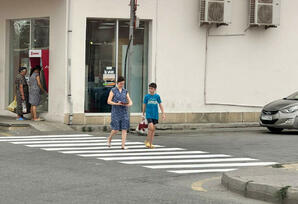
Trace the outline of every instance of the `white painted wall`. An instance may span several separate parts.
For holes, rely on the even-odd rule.
[[[218,28],[214,27],[210,30],[210,35],[245,34],[241,36],[208,36],[207,75],[206,102],[216,104],[229,104],[233,106],[221,105],[204,105],[204,87],[206,35],[207,27],[200,27],[198,22],[199,16],[199,0],[189,0],[185,1],[175,0],[159,0],[157,43],[157,81],[167,112],[203,112],[226,111],[258,111],[260,108],[242,107],[236,106],[262,106],[274,99],[278,99],[286,96],[297,90],[298,82],[296,78],[298,74],[297,64],[298,64],[297,51],[298,15],[297,11],[298,1],[292,0],[282,1],[281,16],[281,26],[275,29],[250,29],[244,32],[248,24],[248,0],[233,0],[233,22],[231,26]]]
[[[233,25],[217,28],[212,26],[208,40],[206,89],[204,85],[206,49],[206,37],[207,27],[199,27],[199,0],[139,0],[138,16],[142,19],[152,20],[150,37],[149,68],[150,81],[156,81],[158,85],[158,91],[161,95],[167,112],[218,112],[257,111],[266,103],[285,96],[297,90],[298,82],[295,77],[298,75],[296,51],[298,40],[296,36],[298,32],[297,11],[298,1],[294,0],[283,1],[281,11],[281,26],[275,29],[269,29],[251,28],[246,31],[248,18],[248,0],[233,0]],[[51,16],[52,27],[51,32],[51,77],[55,76],[56,83],[51,83],[50,104],[50,113],[60,115],[68,111],[67,106],[60,105],[65,103],[65,48],[65,39],[64,3],[60,0],[45,1],[31,0],[36,6],[19,4],[15,7],[16,2],[23,2],[19,0],[8,1],[0,0],[1,6],[0,11],[0,67],[1,87],[5,84],[3,74],[5,58],[3,51],[5,47],[4,24],[6,18],[18,18],[34,16]],[[74,108],[74,113],[84,113],[84,107],[86,18],[129,18],[129,0],[71,0],[71,31],[72,89]],[[3,109],[4,99],[3,87],[0,91],[0,108]],[[219,105],[206,105],[210,103]],[[204,96],[206,90],[206,99]],[[3,8],[3,4],[7,6]]]
[[[65,56],[66,50],[66,1],[58,0],[53,0],[49,1],[45,0],[25,0],[27,1],[19,0],[0,0],[0,78],[0,114],[5,115],[11,114],[5,110],[8,103],[8,93],[7,88],[9,84],[7,79],[9,72],[9,60],[5,58],[8,56],[9,50],[6,43],[8,38],[9,30],[6,29],[7,21],[11,19],[16,19],[40,17],[50,17],[50,67],[49,102],[49,112],[44,116],[50,120],[58,120],[63,121],[63,119],[66,103],[65,105],[66,90],[65,86],[66,80],[65,81],[66,73],[66,60]]]
[[[297,22],[293,19],[297,19],[298,15],[295,9],[298,5],[298,1],[290,0],[282,2],[281,17],[281,24],[279,28],[266,30],[256,28],[245,30],[248,26],[248,0],[233,0],[233,25],[218,28],[214,27],[210,29],[208,40],[206,88],[204,86],[206,47],[206,37],[207,27],[199,27],[199,0],[171,0],[153,1],[140,0],[137,14],[143,19],[152,19],[150,38],[149,72],[150,80],[158,83],[158,90],[163,99],[167,112],[194,112],[259,111],[259,107],[271,101],[285,96],[295,91],[298,83],[294,77],[298,74],[295,68],[298,61],[295,51],[298,40],[295,36],[298,30]],[[89,0],[78,0],[73,2],[72,10],[73,34],[72,42],[73,48],[73,69],[74,113],[84,113],[84,101],[85,51],[86,17],[101,18],[129,18],[129,12],[128,1],[118,0],[103,1]],[[240,36],[213,36],[216,35],[232,35]],[[206,90],[206,98],[203,96]]]
[[[273,100],[285,97],[298,90],[298,82],[296,77],[298,74],[297,64],[298,65],[297,51],[298,40],[297,36],[298,30],[297,14],[298,1],[292,0],[282,1],[281,8],[281,23],[280,27],[266,30],[263,28],[252,28],[245,31],[247,27],[248,5],[247,0],[234,0],[233,17],[233,24],[228,27],[223,27],[219,29],[214,28],[210,31],[210,35],[243,34],[242,36],[228,37],[230,36],[210,36],[209,39],[207,88],[207,101],[213,103],[221,103],[245,105],[261,106]]]

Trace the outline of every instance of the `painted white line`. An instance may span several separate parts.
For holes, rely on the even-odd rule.
[[[150,155],[176,155],[199,154],[204,154],[207,152],[199,151],[172,151],[170,152],[151,152],[133,153],[120,153],[102,154],[80,154],[77,156],[88,157],[102,157],[119,156],[140,156],[145,155],[143,156]]]
[[[107,143],[80,143],[78,144],[48,144],[32,145],[26,145],[24,146],[31,147],[36,147],[40,148],[49,147],[72,147],[83,146],[81,147],[86,146],[107,146]],[[126,142],[127,145],[137,145],[142,144],[144,143],[138,142]],[[120,145],[122,144],[118,142],[114,143],[112,141],[112,145]]]
[[[103,139],[99,140],[74,140],[66,141],[62,140],[64,141],[59,140],[51,141],[31,141],[27,142],[29,141],[23,142],[12,142],[10,143],[17,144],[48,144],[61,143],[59,144],[66,143],[88,143],[97,142],[101,142],[106,144],[107,140],[106,139]],[[112,140],[118,142],[122,140],[120,139],[114,139],[116,140]]]
[[[261,166],[267,166],[277,164],[274,162],[254,162],[250,163],[227,163],[209,164],[200,164],[182,165],[161,165],[145,166],[143,167],[154,169],[170,169],[189,168],[207,168],[226,167],[242,167]]]
[[[117,149],[121,149],[121,146],[119,145],[115,146],[107,147],[73,147],[51,148],[42,148],[42,150],[49,151],[64,151],[81,150],[104,150]],[[138,145],[126,146],[130,149],[146,148],[145,147],[144,143],[143,145]],[[156,145],[155,144],[156,149],[163,147],[164,146]],[[125,149],[124,151],[126,151]]]
[[[99,137],[93,136],[89,137],[85,136],[87,137],[67,137],[45,138],[37,138],[21,139],[0,139],[0,142],[20,142],[25,141],[23,142],[28,141],[45,141],[62,140],[88,140],[103,139],[107,139],[104,137]]]
[[[202,154],[204,155],[184,155],[166,156],[150,156],[132,157],[117,157],[101,158],[97,158],[97,159],[110,161],[115,160],[115,161],[120,160],[118,161],[125,160],[146,160],[163,159],[174,159],[191,158],[222,158],[231,157],[230,155],[220,154],[210,154],[206,155]]]
[[[21,139],[36,138],[52,138],[56,137],[54,138],[65,137],[89,137],[93,135],[83,134],[77,134],[73,135],[69,134],[70,135],[46,135],[30,136],[8,136],[4,138],[11,139]]]
[[[166,171],[168,172],[180,174],[185,174],[200,173],[216,173],[225,172],[234,171],[238,169],[203,169],[201,170],[184,170],[170,171]]]
[[[108,150],[110,149],[104,150],[94,150],[76,151],[61,151],[61,153],[68,154],[76,154],[93,153],[113,153],[122,152],[120,153],[129,152],[150,152],[167,151],[180,151],[185,149],[179,148],[161,148],[149,149],[144,147],[146,146],[142,146],[140,147],[144,149],[136,149],[118,150]]]
[[[119,163],[128,164],[159,164],[176,163],[208,163],[225,162],[231,162],[248,161],[258,161],[258,159],[246,158],[225,158],[221,159],[199,159],[181,160],[158,160],[140,161],[133,161],[121,162]]]

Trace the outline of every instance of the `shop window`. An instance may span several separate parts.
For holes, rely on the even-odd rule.
[[[107,99],[110,91],[115,85],[116,80],[118,76],[125,76],[125,69],[127,49],[129,42],[129,21],[121,20],[87,19],[87,26],[86,51],[86,76],[85,99],[85,112],[96,113],[109,113],[111,110],[111,106],[107,104]],[[141,112],[142,106],[142,100],[147,91],[148,75],[148,22],[144,21],[141,21],[140,26],[135,32],[135,38],[133,47],[134,51],[131,60],[130,80],[131,86],[130,94],[134,104],[130,112]]]
[[[41,81],[46,91],[48,88],[48,67],[49,31],[49,18],[37,18],[34,19],[11,20],[10,23],[10,80],[9,100],[12,101],[16,93],[14,81],[16,76],[18,72],[19,67],[25,67],[29,70],[26,78],[28,81],[29,77],[31,68],[38,64],[38,65],[42,65],[43,68],[41,74]],[[42,95],[42,104],[38,107],[39,111],[47,111],[48,109],[46,94]],[[36,51],[41,54],[38,56],[30,59],[30,51]]]
[[[49,45],[49,19],[32,19],[32,48],[35,49],[48,49]]]

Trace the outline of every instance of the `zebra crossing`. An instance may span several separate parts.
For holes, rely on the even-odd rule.
[[[204,151],[190,151],[183,148],[171,147],[167,147],[160,145],[155,145],[155,149],[149,149],[141,142],[126,141],[126,147],[129,149],[123,150],[121,148],[121,139],[113,139],[111,148],[107,146],[107,141],[105,137],[93,136],[89,134],[74,134],[72,135],[57,135],[15,136],[0,138],[0,142],[8,142],[17,145],[23,145],[32,148],[38,148],[47,151],[54,151],[65,154],[73,154],[85,158],[93,158],[106,161],[115,161],[124,165],[140,165],[145,168],[156,170],[157,169],[164,170],[171,173],[183,174],[215,173],[232,171],[242,167],[263,166],[268,166],[276,164],[275,162],[263,162],[253,158],[238,158],[231,155],[216,153],[211,153]]]

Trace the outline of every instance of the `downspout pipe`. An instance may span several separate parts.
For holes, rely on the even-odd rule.
[[[67,4],[66,12],[67,24],[67,37],[66,41],[67,47],[66,53],[67,63],[67,99],[69,110],[68,121],[68,125],[72,125],[73,121],[73,106],[72,98],[71,79],[71,58],[70,54],[71,38],[71,32],[72,34],[71,25],[71,19],[70,21],[71,15],[71,11],[70,13],[71,7],[71,0],[66,0]]]

